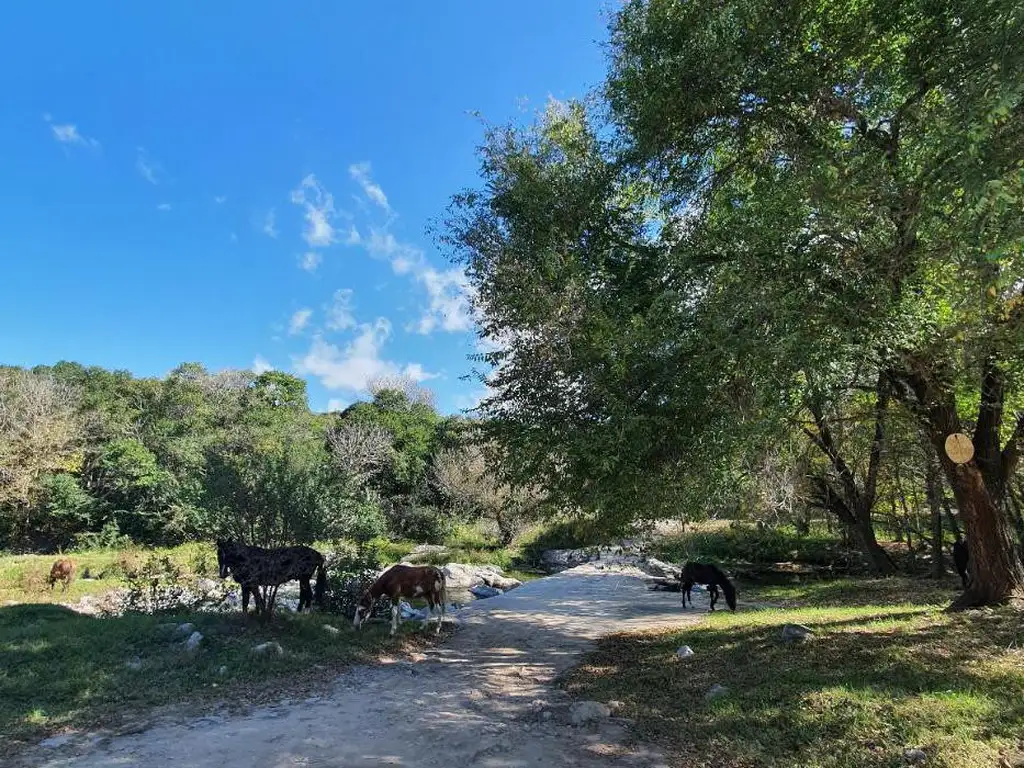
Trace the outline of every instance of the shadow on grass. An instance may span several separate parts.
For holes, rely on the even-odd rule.
[[[836,616],[823,609],[759,613],[751,625],[752,614],[717,618],[692,632],[651,635],[619,635],[605,640],[564,683],[577,697],[624,700],[629,715],[637,718],[638,735],[673,749],[681,758],[698,756],[716,766],[892,766],[905,764],[902,751],[908,747],[925,748],[931,766],[994,766],[999,748],[1014,748],[1024,729],[1024,674],[1018,647],[1024,639],[1020,614],[1012,610],[953,617],[931,610],[888,610],[878,607],[843,609]],[[781,625],[794,620],[814,628],[817,636],[809,643],[788,646],[780,641]],[[726,686],[730,693],[709,703],[704,696],[715,683]],[[675,649],[685,642],[696,652],[688,662],[674,658]]]
[[[215,698],[251,702],[284,695],[289,687],[300,689],[328,670],[375,657],[380,651],[402,647],[413,633],[406,631],[392,642],[377,632],[354,633],[344,617],[326,614],[292,615],[280,613],[270,623],[237,614],[131,614],[114,618],[94,618],[55,605],[27,604],[0,608],[0,734],[0,749],[10,749],[64,727],[87,728],[113,724],[161,705]],[[183,645],[188,634],[176,631],[179,624],[188,622],[204,636],[197,651],[189,652]],[[286,654],[254,654],[253,646],[267,641],[279,642]],[[324,623],[339,629],[329,634]]]

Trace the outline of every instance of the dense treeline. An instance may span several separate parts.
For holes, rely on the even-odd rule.
[[[612,18],[609,72],[604,87],[586,102],[554,103],[533,127],[493,129],[481,152],[483,185],[455,197],[444,238],[468,268],[484,333],[496,350],[486,355],[493,394],[483,405],[487,432],[504,450],[510,475],[540,481],[564,503],[582,506],[612,522],[728,508],[758,494],[773,507],[824,509],[882,574],[894,567],[875,534],[881,524],[906,536],[913,520],[940,547],[944,528],[961,527],[971,549],[971,582],[961,605],[997,603],[1023,590],[1020,452],[1024,434],[1024,69],[1024,5],[1010,1],[777,3],[772,0],[630,0]],[[968,433],[975,449],[971,461],[954,462],[944,448],[953,433]]]
[[[261,545],[342,538],[365,540],[380,534],[433,542],[443,537],[457,520],[493,513],[505,505],[487,506],[491,497],[475,492],[491,476],[486,466],[462,460],[472,448],[473,424],[460,416],[441,417],[433,407],[430,392],[402,379],[375,382],[372,401],[358,402],[337,415],[310,412],[304,381],[282,372],[225,371],[211,374],[195,362],[181,365],[164,378],[135,378],[129,373],[65,362],[31,369],[0,367],[0,548],[51,549],[77,545],[165,544],[229,533]]]

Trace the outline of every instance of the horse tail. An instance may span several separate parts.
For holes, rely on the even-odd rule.
[[[317,576],[315,586],[315,600],[319,607],[323,607],[326,593],[327,583],[325,566],[325,562],[322,557],[317,566]]]
[[[447,592],[446,577],[443,569],[438,568],[437,571],[440,578],[441,585],[440,590],[440,599],[442,607],[447,605]]]
[[[719,586],[722,588],[725,598],[727,604],[732,611],[736,611],[736,591],[734,586],[721,570],[714,566],[715,573]]]

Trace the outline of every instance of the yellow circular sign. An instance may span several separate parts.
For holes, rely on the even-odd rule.
[[[974,448],[973,443],[969,437],[962,433],[952,433],[945,439],[945,450],[948,457],[955,463],[959,465],[968,463],[974,457]]]

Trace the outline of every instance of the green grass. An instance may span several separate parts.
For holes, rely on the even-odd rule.
[[[927,766],[970,768],[999,765],[1001,751],[1010,767],[1024,764],[1024,616],[1012,607],[953,615],[941,612],[954,590],[920,581],[892,579],[881,581],[837,581],[745,592],[741,599],[770,601],[782,607],[715,614],[701,625],[685,631],[619,635],[606,639],[562,683],[576,698],[624,701],[626,717],[634,718],[637,737],[662,745],[680,764],[723,767],[857,768],[906,765],[904,749],[921,747],[928,755]],[[787,623],[805,624],[817,633],[809,643],[788,646],[780,642],[781,627]],[[703,696],[713,684],[728,686],[728,695],[706,702]],[[682,662],[673,655],[683,643],[692,646],[696,656]]]
[[[187,572],[195,575],[215,577],[217,572],[216,553],[212,544],[192,543],[169,549],[150,549],[134,548],[122,550],[94,550],[57,555],[12,555],[0,556],[0,607],[12,603],[33,603],[74,602],[86,595],[99,595],[124,585],[124,573],[141,566],[150,555],[167,555]],[[51,566],[60,557],[69,557],[77,565],[74,579],[66,594],[62,593],[59,583],[51,592],[46,583]]]
[[[370,661],[383,651],[408,649],[433,637],[418,632],[418,625],[407,624],[394,640],[388,638],[386,626],[374,624],[356,634],[344,617],[321,614],[295,615],[281,612],[269,623],[235,614],[128,615],[117,618],[94,618],[77,614],[61,606],[36,604],[0,607],[0,734],[0,753],[66,728],[85,729],[116,725],[126,717],[134,718],[162,705],[211,701],[253,701],[302,693],[350,663]],[[182,637],[162,625],[188,621],[205,636],[198,651],[191,655],[181,647]],[[252,654],[253,645],[276,640],[285,649],[285,656]],[[138,657],[143,666],[133,671],[126,663]],[[330,634],[322,628],[325,623],[339,628],[339,634]]]

